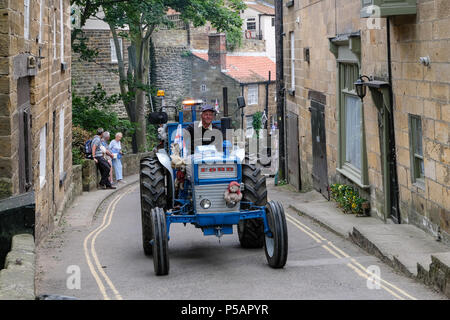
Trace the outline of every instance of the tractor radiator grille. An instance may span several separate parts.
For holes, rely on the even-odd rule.
[[[198,176],[200,180],[205,179],[214,179],[233,178],[237,178],[237,164],[223,164],[217,163],[212,165],[210,164],[199,164],[198,169]]]
[[[235,207],[229,208],[227,207],[224,198],[224,193],[228,186],[228,184],[210,184],[208,185],[197,185],[194,187],[195,199],[195,206],[198,213],[215,213],[236,212],[240,210],[239,202]],[[200,203],[205,198],[211,201],[211,206],[209,209],[205,209],[201,208]]]

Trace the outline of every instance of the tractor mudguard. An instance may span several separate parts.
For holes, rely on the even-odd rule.
[[[171,166],[171,160],[165,149],[159,149],[159,150],[156,154],[157,157],[159,162],[166,168],[169,173],[170,174],[172,183],[171,183],[167,186],[169,190],[167,192],[172,194],[171,199],[172,202],[170,207],[173,208],[174,206],[175,192],[173,183],[174,179],[173,170]]]

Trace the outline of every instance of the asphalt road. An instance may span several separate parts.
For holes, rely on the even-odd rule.
[[[385,299],[446,299],[442,295],[396,272],[352,243],[326,230],[289,209],[285,209],[288,220],[289,246],[288,260],[284,269],[271,269],[267,264],[263,249],[242,249],[239,244],[236,229],[234,235],[225,235],[220,240],[214,236],[205,237],[200,230],[190,225],[172,224],[169,244],[170,258],[170,272],[168,276],[157,277],[154,273],[152,257],[144,255],[142,246],[139,192],[138,185],[134,184],[119,192],[106,203],[91,226],[71,228],[70,224],[53,236],[53,241],[42,249],[39,265],[38,293],[65,295],[83,299],[282,299],[367,299],[372,300]],[[269,199],[285,201],[275,192],[269,192]],[[370,276],[372,270],[379,271],[379,278]]]

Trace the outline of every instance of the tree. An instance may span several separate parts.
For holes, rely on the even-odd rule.
[[[109,24],[115,45],[118,64],[119,81],[120,90],[126,111],[130,121],[137,124],[135,140],[137,148],[141,151],[145,151],[146,137],[145,93],[150,91],[150,86],[148,82],[150,50],[149,41],[152,34],[160,26],[174,27],[174,23],[167,18],[167,12],[172,9],[180,13],[180,18],[186,22],[192,22],[195,28],[202,25],[209,21],[218,32],[225,32],[232,37],[241,32],[242,21],[239,14],[246,7],[242,0],[101,0],[72,0],[72,3],[80,5],[91,6],[83,11],[84,18],[80,18],[80,29],[88,16],[98,14],[101,5],[104,16],[96,16]],[[128,49],[129,59],[128,71],[125,66],[119,43],[119,36],[126,37],[130,40],[131,45]],[[120,31],[127,29],[127,33]]]

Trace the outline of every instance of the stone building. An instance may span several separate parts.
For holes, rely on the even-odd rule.
[[[389,1],[389,5],[380,0],[325,0],[312,2],[308,0],[283,0],[284,62],[286,112],[289,117],[287,134],[289,177],[291,183],[305,190],[313,187],[329,197],[328,185],[337,182],[355,186],[365,198],[370,200],[372,215],[384,220],[413,224],[448,242],[450,238],[450,116],[450,44],[449,40],[450,2],[446,0],[423,0]],[[354,84],[358,79],[362,74],[367,94],[361,103]],[[380,7],[368,7],[371,3]]]
[[[192,64],[191,95],[213,104],[217,101],[223,116],[224,97],[223,94],[224,88],[227,88],[227,93],[228,115],[233,118],[236,122],[241,123],[241,113],[237,107],[237,96],[244,96],[246,103],[244,110],[244,128],[251,128],[253,115],[258,111],[262,111],[266,118],[271,124],[276,116],[275,89],[275,63],[266,56],[248,54],[230,54],[225,51],[225,34],[209,34],[209,52],[193,51]],[[271,77],[269,82],[269,71]]]
[[[35,236],[38,243],[52,230],[55,219],[70,195],[72,166],[71,145],[72,134],[71,125],[71,67],[70,18],[70,0],[24,0],[16,1],[0,1],[0,199],[34,192],[35,208]]]

